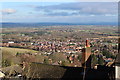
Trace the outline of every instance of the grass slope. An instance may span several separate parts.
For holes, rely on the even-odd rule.
[[[31,53],[35,53],[39,51],[37,51],[26,49],[14,48],[2,47],[0,47],[0,48],[2,51],[3,56],[5,53],[8,53],[14,56],[14,54],[15,56],[17,52],[20,53],[29,53],[27,52]]]
[[[1,52],[2,51],[1,55],[2,53],[2,64],[4,68],[6,66],[4,65],[11,66],[9,65],[20,64],[21,62],[21,58],[20,57],[16,57],[16,53],[29,53],[27,52],[31,53],[35,53],[39,51],[37,51],[26,49],[14,48],[0,47]]]

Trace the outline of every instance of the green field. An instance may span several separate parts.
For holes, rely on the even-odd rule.
[[[13,48],[4,47],[0,47],[0,49],[2,52],[2,63],[3,67],[4,67],[16,64],[20,64],[21,62],[21,58],[20,57],[16,57],[16,53],[37,53],[38,51],[31,50],[27,49]]]
[[[29,53],[27,52],[32,53],[37,53],[38,51],[26,49],[14,48],[2,47],[0,47],[0,50],[2,50],[2,54],[5,55],[3,54],[8,53],[14,56],[15,55],[17,54],[15,53]]]

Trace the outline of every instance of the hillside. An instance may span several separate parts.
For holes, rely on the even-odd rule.
[[[25,53],[35,53],[39,51],[37,51],[26,49],[13,48],[1,47],[0,46],[0,50],[2,51],[2,63],[3,67],[5,67],[15,64],[20,64],[21,62],[21,58],[20,57],[16,57],[16,53],[20,53],[18,54]]]
[[[2,47],[0,47],[1,51],[2,49],[3,55],[3,56],[9,53],[10,54],[14,56],[17,54],[15,53],[35,53],[39,51],[37,51],[26,49],[14,48]]]

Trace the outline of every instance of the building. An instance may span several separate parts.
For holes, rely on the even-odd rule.
[[[13,41],[9,41],[11,42],[7,42],[10,43],[15,43]]]
[[[118,53],[115,63],[115,76],[116,80],[120,80],[120,37],[118,41],[119,42],[118,49]]]
[[[89,44],[89,40],[86,40],[86,44],[85,48],[82,49],[82,60],[81,63],[82,61],[82,66],[85,67],[91,67],[91,49]]]

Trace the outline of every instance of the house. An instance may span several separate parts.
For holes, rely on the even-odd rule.
[[[9,41],[11,42],[7,42],[10,43],[15,43],[13,41]]]
[[[89,44],[89,42],[90,41],[86,40],[86,44],[85,48],[82,49],[82,59],[81,64],[82,62],[83,67],[91,67],[91,48]]]
[[[61,79],[66,80],[73,79],[77,80],[75,79],[83,80],[84,72],[84,68],[83,67],[79,67],[75,65],[75,67],[61,66],[56,65],[52,65],[37,63],[27,63],[27,67],[26,65],[25,68],[23,70],[22,76],[25,76],[26,78],[27,80],[27,78],[36,80],[37,79],[59,79],[57,80]],[[113,69],[115,68],[103,66],[98,66],[98,68],[96,69],[86,68],[85,77],[85,79],[84,80],[114,80],[113,75],[111,75],[111,72],[115,72],[114,71]]]

